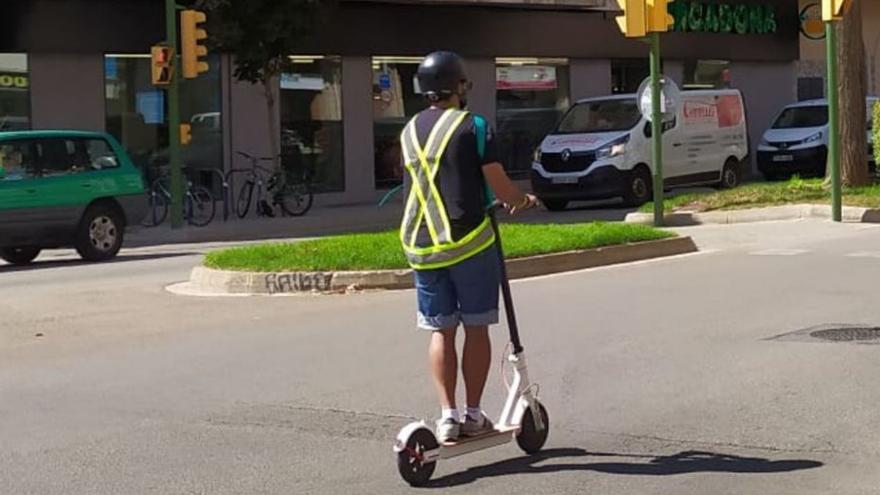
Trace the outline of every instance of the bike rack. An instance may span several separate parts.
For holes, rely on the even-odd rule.
[[[190,185],[196,183],[194,173],[206,171],[219,177],[221,181],[221,191],[223,207],[223,222],[228,221],[229,213],[229,205],[231,193],[229,180],[229,175],[224,175],[221,170],[214,168],[193,169],[185,165],[181,169],[185,183]],[[149,181],[149,186],[146,192],[147,196],[153,195],[152,186],[157,180],[166,179],[170,181],[170,171],[165,173],[158,173]],[[212,199],[216,199],[213,193],[213,188],[207,188],[211,193]],[[148,227],[156,227],[159,225],[152,225]]]
[[[224,222],[228,221],[229,213],[229,195],[230,193],[229,184],[227,180],[227,175],[224,175],[223,172],[216,168],[209,169],[213,175],[219,176],[221,183],[222,194],[223,210],[223,220]]]
[[[225,174],[224,179],[224,183],[227,188],[227,193],[229,197],[229,202],[232,203],[235,201],[234,194],[235,194],[234,185],[235,185],[234,178],[235,174],[238,174],[251,172],[251,168],[232,168]]]
[[[235,174],[256,174],[263,181],[271,181],[271,178],[274,174],[273,170],[261,166],[256,163],[262,161],[272,160],[272,158],[266,157],[255,157],[243,152],[237,152],[235,153],[242,156],[250,162],[250,166],[246,168],[231,168],[224,176],[224,185],[227,191],[228,203],[236,203],[235,193],[236,195],[235,184]],[[228,215],[227,208],[225,210],[225,216]],[[268,192],[267,191],[260,189],[264,192]]]

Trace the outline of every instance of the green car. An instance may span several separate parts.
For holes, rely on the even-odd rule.
[[[0,132],[0,258],[14,264],[27,264],[34,260],[43,248],[74,247],[84,260],[101,261],[113,258],[121,248],[126,226],[139,224],[147,212],[147,200],[142,175],[113,137],[103,133],[74,131],[22,131],[18,132]]]

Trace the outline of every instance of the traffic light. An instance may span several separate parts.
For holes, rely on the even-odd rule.
[[[192,141],[191,126],[189,123],[181,123],[179,126],[180,141],[181,145],[188,145]]]
[[[151,47],[151,66],[152,84],[159,86],[169,85],[173,76],[173,54],[170,48],[166,46],[156,45]]]
[[[626,37],[633,38],[638,38],[645,37],[647,33],[647,15],[646,0],[617,0],[618,5],[623,12],[623,16],[618,16],[616,19],[621,31]]]
[[[197,77],[200,73],[208,71],[209,67],[208,63],[199,59],[207,55],[207,49],[203,42],[207,37],[207,32],[198,26],[206,22],[206,13],[195,10],[183,10],[181,13],[181,44],[182,74],[184,78],[192,79]]]
[[[842,20],[843,16],[852,4],[852,0],[822,0],[823,20],[825,22]]]
[[[675,19],[668,12],[668,4],[675,0],[647,0],[647,31],[652,32],[666,32],[674,25]]]

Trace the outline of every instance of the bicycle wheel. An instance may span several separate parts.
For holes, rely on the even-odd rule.
[[[141,222],[143,226],[150,227],[154,227],[163,223],[168,216],[169,202],[165,190],[158,181],[155,181],[148,194],[148,201],[149,211],[147,215]]]
[[[313,201],[313,194],[307,184],[301,183],[297,184],[285,184],[277,194],[275,198],[276,203],[280,205],[285,214],[292,216],[301,216],[308,212],[312,205]]]
[[[199,227],[207,226],[213,219],[215,215],[215,202],[212,194],[207,188],[200,186],[193,186],[188,193],[188,212],[187,219],[190,224]]]
[[[239,218],[244,218],[248,213],[250,206],[255,185],[253,181],[249,180],[243,184],[240,190],[236,204],[236,213]]]

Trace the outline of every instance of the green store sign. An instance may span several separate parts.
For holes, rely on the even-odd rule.
[[[775,6],[769,5],[722,4],[694,1],[675,1],[669,5],[669,10],[675,19],[674,32],[696,32],[742,34],[775,34],[777,30],[777,19]]]

